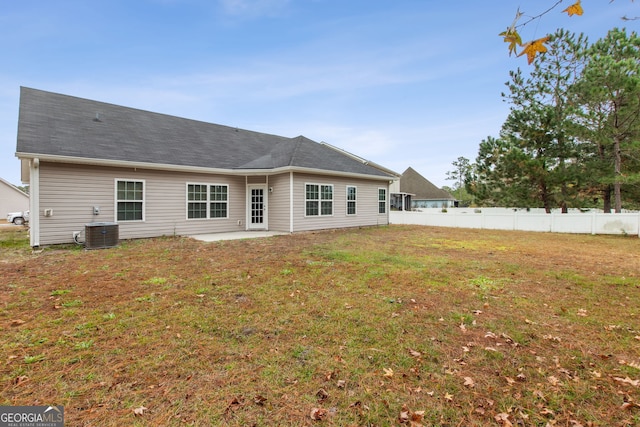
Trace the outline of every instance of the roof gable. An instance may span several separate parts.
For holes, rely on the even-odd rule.
[[[456,200],[453,196],[447,192],[437,187],[413,169],[410,166],[402,175],[400,179],[400,191],[406,193],[414,194],[413,199],[416,200]]]
[[[289,138],[188,119],[23,87],[21,91],[17,146],[18,154],[46,155],[70,158],[101,160],[230,170],[245,169],[272,169],[290,167],[387,177],[392,176],[304,137]]]

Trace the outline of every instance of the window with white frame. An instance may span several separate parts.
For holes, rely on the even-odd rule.
[[[378,191],[378,201],[379,213],[382,214],[386,213],[387,199],[387,189],[383,188],[379,188]]]
[[[346,211],[347,215],[356,215],[357,211],[357,188],[354,186],[346,186]]]
[[[144,181],[134,180],[116,180],[116,215],[117,221],[144,221]]]
[[[333,185],[311,184],[305,184],[305,216],[328,216],[333,215]]]
[[[187,219],[228,218],[228,185],[217,185],[188,183],[187,186]]]

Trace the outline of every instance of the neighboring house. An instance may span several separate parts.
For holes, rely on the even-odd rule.
[[[29,208],[29,195],[24,192],[4,179],[0,178],[0,222],[5,221],[7,214],[13,212],[27,211]]]
[[[401,176],[399,181],[393,182],[391,190],[391,207],[400,210],[407,210],[425,208],[447,208],[456,206],[456,199],[450,194],[444,190],[438,188],[433,184],[409,166]]]
[[[391,171],[328,145],[312,141],[302,136],[288,138],[192,120],[27,88],[21,88],[16,156],[22,161],[23,181],[29,182],[31,198],[31,246],[73,242],[74,233],[83,231],[87,223],[114,222],[118,224],[120,238],[141,238],[165,235],[180,235],[251,230],[267,230],[291,232],[346,227],[384,225],[389,224],[389,186],[398,176]]]

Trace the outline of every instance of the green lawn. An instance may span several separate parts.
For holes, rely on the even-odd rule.
[[[258,426],[618,426],[640,426],[640,240],[636,237],[584,236],[400,226],[294,234],[262,239],[205,243],[179,237],[124,241],[118,248],[90,251],[71,246],[48,248],[32,254],[24,231],[0,231],[0,381],[0,405],[64,405],[67,426],[201,426],[205,425]]]

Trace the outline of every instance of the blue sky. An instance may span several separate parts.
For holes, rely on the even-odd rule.
[[[0,69],[0,177],[20,185],[20,165],[15,155],[20,85],[136,108],[289,137],[303,135],[314,140],[327,142],[401,173],[410,166],[438,186],[454,184],[445,177],[459,155],[475,160],[479,143],[489,135],[496,136],[509,111],[501,97],[510,69],[528,68],[525,57],[509,57],[507,47],[497,35],[510,24],[518,8],[527,15],[538,15],[558,0],[470,0],[448,1],[406,0],[55,0],[4,1],[0,13],[0,50],[3,60]],[[584,16],[570,18],[560,12],[575,0],[564,1],[555,10],[520,30],[524,39],[540,38],[561,26],[576,33],[585,32],[593,42],[615,26],[638,30],[640,21],[621,21],[622,16],[640,16],[640,3],[627,0],[583,0]]]

